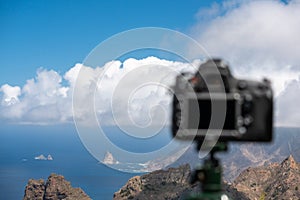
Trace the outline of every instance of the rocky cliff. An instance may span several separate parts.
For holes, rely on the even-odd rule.
[[[300,164],[294,160],[293,156],[290,156],[279,164],[275,163],[265,166],[257,167],[253,168],[249,168],[242,172],[235,180],[232,185],[238,191],[244,194],[253,200],[257,200],[263,197],[267,200],[279,199],[300,200]]]
[[[249,167],[266,166],[272,163],[280,162],[286,158],[291,154],[296,161],[300,162],[300,150],[299,146],[300,136],[300,128],[275,128],[274,139],[272,143],[258,143],[254,142],[242,143],[229,143],[229,150],[225,153],[218,153],[217,155],[220,159],[222,163],[224,171],[224,179],[229,182],[233,182],[241,172],[245,170]],[[189,163],[192,167],[197,165],[199,162],[198,153],[195,146],[191,146],[182,157],[177,160],[171,167],[175,167],[185,163]]]
[[[300,164],[297,163],[292,156],[291,156],[280,163],[274,163],[265,166],[249,168],[244,171],[237,177],[233,183],[225,183],[224,188],[228,195],[235,200],[260,200],[258,199],[272,200],[279,199],[300,200]],[[156,200],[165,199],[180,199],[187,193],[198,189],[197,185],[190,185],[189,182],[191,171],[189,165],[184,165],[177,168],[171,168],[167,170],[159,170],[145,175],[133,177],[118,191],[114,194],[114,200],[136,199],[158,199]]]
[[[157,200],[174,199],[178,199],[185,193],[193,189],[193,186],[189,185],[189,180],[191,173],[190,165],[186,164],[181,166],[177,168],[171,168],[165,171],[161,170],[156,171],[140,176],[136,176],[130,179],[119,191],[115,193],[113,199],[116,200],[138,199],[149,200],[155,199]]]
[[[25,189],[25,192],[23,200],[76,200],[90,200],[91,198],[86,194],[85,194],[83,190],[79,188],[73,188],[70,183],[71,182],[66,181],[63,176],[54,174],[51,174],[46,182],[43,179],[37,180],[30,179]]]
[[[116,200],[125,200],[129,199],[136,200],[167,200],[184,199],[189,193],[193,192],[195,193],[199,188],[198,184],[191,185],[189,182],[191,174],[191,170],[189,165],[185,164],[177,168],[170,168],[167,170],[161,170],[155,171],[151,173],[140,176],[136,176],[132,178],[118,191],[114,194],[113,199]],[[246,197],[244,193],[241,193],[231,186],[225,183],[223,188],[230,193],[230,197],[241,200],[251,200]]]

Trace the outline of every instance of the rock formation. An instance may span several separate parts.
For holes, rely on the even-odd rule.
[[[25,192],[23,200],[78,200],[90,200],[91,198],[86,194],[85,194],[83,190],[79,188],[73,188],[70,183],[71,182],[66,181],[63,176],[54,174],[51,174],[46,182],[46,184],[44,180],[40,179],[41,180],[36,180],[30,179],[25,189]]]
[[[154,199],[158,200],[173,199],[178,199],[186,192],[193,190],[189,183],[189,179],[191,174],[190,166],[187,164],[181,166],[178,168],[171,168],[165,171],[161,170],[156,171],[140,176],[136,176],[130,179],[119,191],[114,194],[114,200],[136,199],[150,200]]]
[[[274,139],[272,143],[258,143],[254,142],[240,143],[229,143],[228,150],[226,153],[218,153],[215,157],[219,157],[221,162],[223,166],[224,174],[224,179],[229,182],[233,182],[237,178],[240,173],[250,167],[265,166],[275,162],[280,163],[291,154],[296,161],[300,162],[300,150],[299,146],[300,136],[300,128],[275,128],[274,132]],[[185,163],[189,163],[192,167],[198,165],[200,161],[195,146],[191,146],[172,166],[172,167],[176,167],[180,165]]]
[[[118,162],[113,156],[112,153],[108,152],[106,152],[103,162],[103,163],[108,165],[119,164],[119,160]]]
[[[297,163],[292,156],[287,157],[281,164],[275,163],[265,166],[249,168],[244,171],[237,177],[233,183],[229,183],[225,182],[224,187],[227,194],[234,200],[257,200],[261,199],[268,200],[283,199],[296,200],[300,200],[300,164]],[[114,195],[114,200],[136,199],[158,199],[156,200],[165,199],[180,199],[187,193],[198,189],[197,185],[190,185],[189,180],[191,173],[190,165],[184,165],[177,168],[171,168],[167,170],[160,170],[140,176],[136,176],[132,178],[118,191]]]
[[[280,164],[276,163],[271,164],[267,166],[256,167],[254,168],[249,168],[242,172],[234,181],[232,186],[237,189],[237,191],[243,193],[251,199],[255,200],[264,197],[265,200],[282,199],[296,200],[300,199],[300,164],[297,163],[291,155]]]
[[[140,176],[136,176],[132,178],[118,191],[114,195],[113,200],[125,200],[129,199],[136,200],[150,200],[154,199],[159,200],[169,200],[182,199],[190,193],[195,192],[199,189],[199,184],[190,185],[189,181],[191,174],[191,170],[189,165],[185,164],[177,168],[170,168],[167,170],[161,170],[155,171],[151,173]],[[246,200],[250,200],[242,193],[241,193],[234,188],[227,184],[225,184],[225,190],[231,193],[231,197],[236,197],[233,199]]]

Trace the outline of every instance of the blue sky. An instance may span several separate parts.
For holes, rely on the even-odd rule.
[[[99,43],[120,32],[135,28],[148,27],[161,27],[175,30],[187,34],[204,47],[210,55],[224,58],[231,64],[234,75],[240,78],[254,79],[260,79],[264,77],[271,79],[275,93],[275,120],[277,126],[299,126],[300,118],[300,108],[294,100],[300,98],[300,0],[287,1],[267,0],[241,0],[207,1],[194,0],[184,1],[140,1],[136,0],[128,1],[74,1],[69,0],[29,1],[0,0],[0,70],[0,119],[20,123],[50,123],[72,122],[72,93],[74,82],[80,68],[85,58]],[[110,76],[108,88],[104,88],[107,92],[100,95],[104,96],[113,91],[112,85],[119,81],[120,76],[127,70],[121,70],[119,66],[127,66],[136,67],[142,63],[163,64],[173,67],[185,67],[185,63],[168,62],[158,58],[150,58],[143,61],[129,59],[125,56],[123,63],[113,62],[116,68]],[[98,74],[102,70],[86,68],[93,76]],[[109,103],[101,102],[109,108]],[[145,99],[153,102],[150,97]]]
[[[35,74],[37,68],[41,67],[55,70],[59,72],[64,72],[78,62],[82,62],[86,55],[97,45],[102,41],[115,34],[133,28],[149,26],[169,28],[183,32],[187,32],[192,25],[196,23],[196,13],[202,7],[209,7],[212,1],[205,1],[191,0],[187,2],[179,1],[140,1],[136,0],[130,1],[115,0],[111,1],[77,1],[65,0],[41,1],[37,0],[21,1],[7,1],[0,0],[0,25],[1,29],[0,36],[0,64],[1,68],[0,79],[0,85],[7,83],[14,85],[24,84],[26,80],[32,78]]]

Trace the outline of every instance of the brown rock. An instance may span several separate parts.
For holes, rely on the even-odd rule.
[[[231,198],[229,199],[236,200],[251,200],[251,199],[247,197],[245,193],[241,192],[240,192],[235,188],[232,186],[232,184],[226,182],[224,183],[224,187],[225,193]]]
[[[160,200],[170,200],[185,199],[190,193],[194,193],[198,192],[199,188],[199,184],[190,185],[190,181],[191,171],[189,164],[185,164],[177,168],[170,168],[166,170],[160,170],[156,171],[140,176],[136,176],[128,180],[128,182],[118,191],[114,195],[113,200],[125,200],[129,199],[138,200],[153,200],[151,199]],[[250,200],[236,190],[237,189],[232,188],[227,184],[225,184],[225,191],[232,193],[231,197],[235,197],[235,199],[244,200]]]
[[[44,195],[45,191],[45,185],[44,180],[41,179],[39,180],[30,179],[25,189],[25,194],[23,200],[43,200]]]
[[[63,176],[54,174],[51,174],[48,178],[48,179],[45,185],[44,180],[34,180],[30,179],[25,189],[25,194],[23,200],[90,200],[91,198],[86,194],[85,194],[83,190],[79,188],[73,188],[70,183],[71,182],[66,181]]]
[[[156,171],[140,176],[136,176],[130,179],[119,191],[114,194],[114,200],[141,199],[146,200],[150,200],[154,199],[158,200],[173,199],[179,199],[183,194],[191,189],[191,185],[189,184],[189,180],[191,173],[190,165],[186,164],[177,168],[171,168],[167,170],[160,170]]]
[[[300,199],[300,164],[297,163],[292,156],[291,156],[280,163],[273,163],[265,166],[257,167],[250,167],[243,171],[235,180],[232,184],[225,181],[224,188],[229,197],[234,200],[257,200],[261,199],[268,200],[277,200],[281,199],[298,200]],[[119,191],[114,194],[114,200],[123,200],[127,199],[142,200],[154,199],[158,200],[167,199],[181,199],[186,193],[198,191],[197,185],[190,185],[189,180],[191,173],[189,165],[184,165],[178,168],[171,168],[167,170],[160,170],[144,175],[131,178]]]
[[[300,169],[299,165],[291,155],[280,164],[274,163],[267,166],[256,167],[254,168],[249,168],[241,173],[233,183],[233,187],[239,192],[243,193],[251,199],[259,199],[263,197],[266,200],[281,199],[285,199],[298,200],[300,196]]]

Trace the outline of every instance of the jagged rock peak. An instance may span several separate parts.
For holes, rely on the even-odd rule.
[[[292,155],[291,155],[284,160],[283,161],[281,164],[281,166],[286,167],[293,168],[291,169],[296,169],[298,167],[297,163]]]
[[[286,199],[299,199],[300,193],[299,187],[300,183],[300,165],[296,162],[292,156],[290,156],[279,164],[272,164],[265,166],[255,167],[251,167],[242,172],[235,180],[232,186],[240,192],[244,194],[251,199]]]
[[[46,182],[42,179],[38,180],[30,179],[25,189],[25,192],[23,200],[70,200],[74,199],[79,200],[90,200],[91,198],[86,194],[85,194],[83,190],[79,188],[73,188],[70,183],[71,182],[66,181],[64,177],[60,175],[55,174],[51,174]]]

